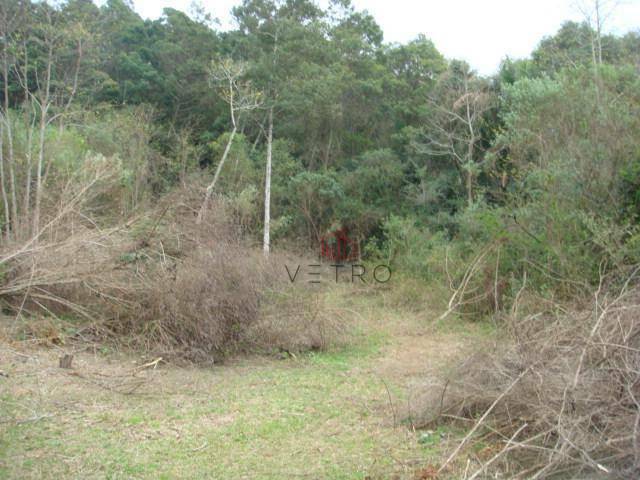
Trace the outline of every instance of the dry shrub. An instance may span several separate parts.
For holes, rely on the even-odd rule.
[[[269,351],[275,349],[292,353],[311,350],[326,350],[334,346],[340,345],[346,341],[347,325],[341,311],[327,305],[325,293],[299,287],[288,286],[277,290],[272,290],[265,303],[263,311],[259,321],[247,331],[247,339],[252,348],[261,351]]]
[[[196,221],[201,196],[177,191],[175,198],[167,199],[173,209],[162,216],[167,219],[147,247],[158,258],[152,275],[145,273],[147,296],[138,306],[139,312],[123,325],[125,332],[134,332],[147,349],[160,346],[191,359],[219,358],[233,352],[285,350],[295,352],[311,349],[324,349],[339,339],[341,330],[321,302],[290,284],[284,264],[302,263],[300,259],[293,259],[274,253],[265,258],[261,250],[248,245],[224,198],[218,197],[208,209],[205,219],[201,224]]]
[[[124,335],[134,335],[148,350],[160,346],[167,349],[174,349],[189,357],[199,357],[236,350],[243,337],[243,332],[258,319],[260,311],[260,302],[265,284],[265,273],[254,255],[235,246],[225,245],[213,251],[199,249],[172,265],[168,271],[162,270],[146,275],[144,279],[144,296],[137,301],[133,313],[113,323],[113,329]]]
[[[220,358],[230,353],[251,349],[268,350],[279,348],[294,351],[328,346],[330,338],[338,329],[331,326],[326,315],[320,313],[321,306],[292,293],[284,266],[285,259],[273,254],[266,260],[261,251],[246,243],[223,198],[214,199],[203,222],[195,220],[203,194],[201,189],[193,188],[173,192],[144,214],[116,228],[98,229],[95,222],[79,221],[87,216],[70,214],[59,217],[62,221],[46,235],[27,246],[17,244],[0,253],[0,265],[5,268],[0,284],[0,302],[15,316],[71,316],[84,318],[98,337],[113,335],[120,341],[134,347],[197,360]]]
[[[122,267],[118,260],[122,254],[132,248],[133,242],[128,233],[131,222],[123,222],[117,227],[101,228],[99,219],[91,219],[90,214],[97,202],[117,184],[117,170],[103,157],[87,159],[83,167],[67,185],[54,195],[45,197],[43,216],[44,221],[37,234],[24,238],[24,234],[10,242],[5,242],[0,249],[0,305],[17,316],[43,314],[54,316],[69,313],[87,320],[96,320],[104,309],[110,310],[113,303],[117,298],[117,291],[123,287],[116,272]]]
[[[446,462],[443,469],[470,443],[495,445],[491,458],[485,458],[472,478],[487,478],[482,475],[500,471],[507,472],[510,478],[586,478],[590,476],[613,478],[638,478],[640,474],[640,321],[640,287],[632,285],[631,280],[616,294],[604,294],[615,290],[602,285],[591,308],[572,310],[560,307],[555,314],[541,312],[524,316],[518,315],[516,307],[508,321],[510,336],[500,341],[502,346],[481,350],[471,356],[446,380],[432,387],[423,405],[429,414],[423,423],[468,420],[473,426],[468,435]]]

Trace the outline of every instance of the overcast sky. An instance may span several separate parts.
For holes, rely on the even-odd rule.
[[[565,19],[584,19],[578,8],[578,4],[589,4],[588,0],[363,0],[353,0],[353,4],[360,10],[367,9],[382,27],[387,42],[406,42],[423,33],[434,42],[439,50],[447,57],[465,59],[482,74],[491,74],[496,70],[501,60],[507,55],[518,58],[527,56],[543,36],[553,34]],[[640,29],[640,0],[608,1],[618,4],[605,25],[605,30],[620,33]],[[133,0],[136,9],[143,17],[154,19],[159,17],[164,7],[172,7],[188,13],[192,0]],[[230,9],[241,0],[200,0],[200,4],[210,13],[220,20],[222,28],[232,28]]]

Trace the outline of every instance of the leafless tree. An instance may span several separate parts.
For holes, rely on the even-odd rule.
[[[596,97],[600,106],[601,87],[600,84],[600,67],[603,61],[603,54],[602,39],[604,28],[616,9],[620,4],[621,0],[576,0],[574,7],[583,17],[586,24],[590,27],[592,60],[594,75]]]
[[[2,143],[6,143],[7,149],[0,154],[0,178],[2,198],[5,205],[5,217],[8,213],[5,236],[22,236],[37,235],[41,219],[41,207],[46,181],[52,162],[52,157],[46,155],[46,130],[54,121],[63,119],[69,112],[77,91],[83,52],[83,42],[87,32],[82,28],[63,26],[58,9],[46,3],[36,5],[29,11],[22,2],[10,3],[2,2],[0,9],[0,34],[2,38],[2,56],[0,60],[0,72],[3,78],[4,96],[0,113],[0,121],[2,132]],[[14,148],[15,136],[12,125],[20,112],[17,108],[12,119],[9,89],[11,80],[21,87],[23,94],[22,116],[24,120],[26,143],[23,154],[25,162],[19,162]],[[40,52],[37,62],[28,55],[34,48]],[[73,61],[69,63],[64,59],[70,57]],[[70,44],[73,54],[69,56]]]
[[[598,65],[602,64],[602,54],[603,50],[602,45],[602,40],[603,32],[607,23],[611,18],[617,8],[622,2],[619,0],[577,0],[574,4],[574,8],[583,16],[584,20],[592,30],[592,56],[594,65]]]
[[[428,102],[432,109],[432,113],[423,130],[423,141],[415,145],[419,152],[430,156],[451,159],[459,173],[466,192],[467,202],[470,206],[474,200],[474,185],[482,163],[481,136],[481,125],[484,114],[493,106],[493,98],[486,85],[464,64],[460,68],[450,69],[449,73],[442,79],[442,87],[434,97],[429,98]]]
[[[220,88],[220,94],[228,105],[232,126],[230,134],[221,159],[217,166],[213,179],[206,189],[205,197],[199,212],[197,222],[201,222],[206,214],[207,206],[228,156],[234,139],[238,129],[238,118],[241,113],[257,109],[261,104],[261,93],[253,90],[249,82],[244,82],[242,78],[245,72],[245,65],[225,58],[222,62],[212,62],[210,70],[210,81],[212,85]]]
[[[25,14],[21,5],[3,1],[0,5],[0,40],[2,44],[2,53],[1,64],[4,92],[2,106],[0,113],[0,185],[4,207],[5,221],[5,235],[8,240],[15,230],[18,216],[18,207],[16,181],[16,170],[14,154],[12,125],[9,116],[9,77],[14,59],[10,51],[10,47],[21,18]],[[4,155],[4,142],[5,134],[7,139],[7,156]]]

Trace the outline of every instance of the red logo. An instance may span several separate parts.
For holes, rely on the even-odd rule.
[[[324,235],[321,239],[321,246],[320,257],[330,261],[343,263],[346,262],[354,262],[360,259],[359,241],[350,239],[348,235],[348,228],[344,227]]]

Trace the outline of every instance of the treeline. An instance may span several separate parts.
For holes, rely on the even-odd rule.
[[[403,45],[384,43],[381,29],[368,13],[355,10],[348,0],[333,0],[325,10],[311,1],[245,0],[232,10],[238,28],[222,32],[203,11],[188,14],[167,8],[160,20],[143,20],[125,0],[109,0],[100,8],[88,0],[71,0],[58,4],[13,0],[0,6],[2,97],[2,227],[5,238],[31,238],[54,215],[62,192],[88,159],[100,154],[119,169],[120,181],[108,207],[95,206],[100,215],[126,215],[177,185],[209,184],[209,193],[227,197],[245,230],[255,236],[262,232],[266,160],[272,158],[271,231],[274,242],[284,238],[315,248],[319,237],[334,227],[346,227],[361,240],[369,256],[385,257],[412,274],[429,277],[442,270],[427,259],[442,256],[453,238],[462,264],[477,247],[499,240],[513,248],[501,267],[514,274],[526,258],[542,275],[594,277],[593,254],[606,254],[610,262],[624,262],[631,256],[637,213],[640,34],[601,35],[599,26],[567,22],[555,36],[543,39],[529,60],[505,60],[496,76],[480,77],[465,62],[445,59],[425,36]]]
[[[19,191],[14,202],[9,190],[24,190],[48,163],[56,163],[35,140],[45,143],[47,126],[74,127],[94,151],[111,155],[114,149],[95,144],[91,126],[109,116],[132,117],[135,128],[145,128],[151,147],[164,158],[149,166],[155,174],[138,180],[157,192],[184,179],[187,172],[218,165],[232,128],[226,79],[218,67],[228,61],[236,73],[234,88],[249,88],[261,97],[255,109],[237,112],[237,132],[230,149],[230,168],[221,173],[218,191],[257,204],[261,202],[269,112],[273,112],[273,200],[274,234],[300,236],[312,241],[334,221],[355,222],[353,226],[365,238],[395,204],[395,191],[412,173],[411,163],[400,158],[409,140],[403,130],[419,123],[425,107],[422,102],[448,64],[425,37],[404,46],[383,45],[381,30],[369,14],[354,11],[348,2],[334,2],[326,12],[311,2],[246,2],[233,10],[239,26],[238,30],[218,33],[207,16],[190,16],[169,8],[158,21],[144,21],[124,1],[114,0],[99,8],[89,1],[70,1],[54,7],[45,3],[9,2],[2,5],[3,73],[5,140],[17,130],[27,131],[28,152],[15,152],[16,146],[6,146],[6,177],[4,183],[10,204],[5,217],[5,234],[17,229],[23,212],[31,215],[35,199],[24,205]],[[389,187],[368,185],[371,179],[389,173]],[[8,125],[13,112],[24,125]],[[257,230],[258,215],[246,221]],[[24,157],[34,156],[33,165],[24,165]],[[19,177],[18,169],[25,178],[10,180],[11,172]],[[115,145],[124,146],[130,141],[119,139]],[[113,130],[113,138],[127,133]],[[125,163],[130,155],[118,152]],[[40,190],[36,185],[27,197]],[[140,172],[127,168],[133,176]]]

